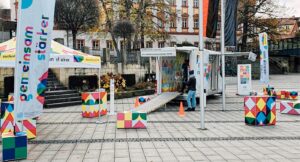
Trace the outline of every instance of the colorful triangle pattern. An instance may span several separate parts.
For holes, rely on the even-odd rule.
[[[1,134],[6,133],[12,132],[13,134],[14,130],[14,116],[13,109],[14,111],[14,106],[12,102],[5,102],[1,103]]]
[[[258,125],[262,126],[267,125],[275,125],[276,123],[276,101],[275,103],[276,97],[260,96],[248,96],[244,98],[244,103],[245,119],[245,123],[248,125]]]
[[[28,120],[23,120],[23,122],[21,121],[16,122],[15,128],[15,132],[22,132],[22,127],[24,132],[25,131],[27,135],[27,139],[32,139],[36,138],[37,134],[36,123],[36,119],[26,119]]]
[[[147,122],[147,114],[142,112],[136,112],[124,111],[126,112],[117,113],[117,128],[123,128],[128,129],[132,128],[133,129],[137,129],[146,128]]]
[[[290,101],[281,101],[280,104],[280,113],[284,114],[299,115],[300,115],[300,101],[294,101],[296,102]]]
[[[100,105],[99,107],[100,100],[100,96],[99,92],[83,92],[82,95],[82,117],[90,118],[99,117],[99,111]]]
[[[100,113],[101,117],[102,115],[106,115],[107,113],[107,92],[100,92]]]

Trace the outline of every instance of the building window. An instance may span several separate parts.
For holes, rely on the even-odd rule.
[[[100,40],[93,40],[92,43],[92,49],[95,50],[100,50]]]
[[[158,42],[158,48],[164,48],[165,46],[165,42]]]
[[[199,46],[199,42],[194,42],[194,46],[197,47]]]
[[[176,28],[176,18],[175,20],[171,20],[170,23],[170,28]]]
[[[188,28],[188,18],[182,18],[182,28]]]
[[[171,42],[170,45],[171,47],[175,47],[176,46],[176,42]]]
[[[194,20],[194,28],[197,28],[195,29],[199,28],[199,20],[200,19],[196,18]]]
[[[147,41],[146,44],[146,48],[153,48],[153,42]]]
[[[106,43],[106,48],[112,50],[113,50],[113,44],[111,40],[107,40]]]
[[[199,2],[198,4],[199,1],[198,0],[194,0],[194,4],[193,2],[194,8],[198,8],[199,6]]]
[[[171,0],[171,4],[172,6],[176,6],[176,0]]]
[[[188,0],[182,0],[182,5],[183,7],[187,7],[188,5]]]
[[[81,39],[77,39],[76,42],[76,49],[79,50],[83,49],[83,48],[85,45],[85,40]]]

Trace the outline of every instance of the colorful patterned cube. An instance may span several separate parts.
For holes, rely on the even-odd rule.
[[[296,91],[286,91],[285,95],[286,99],[293,100],[297,100],[298,96],[298,92]]]
[[[146,128],[147,120],[147,115],[146,113],[138,112],[132,112],[126,111],[122,113],[117,113],[117,128],[136,128],[134,129],[141,128]]]
[[[36,125],[36,119],[26,119],[28,120],[23,120],[23,122],[21,121],[16,122],[15,128],[15,132],[21,132],[23,127],[23,131],[25,131],[27,135],[27,139],[32,139],[36,138],[37,134]]]
[[[275,125],[276,123],[276,101],[275,103],[276,97],[262,96],[249,96],[244,98],[245,119],[245,123],[249,125],[262,125],[260,126],[267,125]]]
[[[14,94],[13,93],[8,95],[8,100],[9,102],[13,102],[14,100]]]
[[[278,90],[280,91],[276,91],[276,98],[279,99],[285,99],[285,95],[286,91],[282,90]]]
[[[281,90],[276,92],[277,99],[284,99],[293,100],[297,100],[298,98],[298,93],[297,91],[289,90]]]
[[[107,92],[100,92],[100,115],[106,115],[107,113]]]
[[[13,160],[17,160],[26,159],[27,157],[27,136],[25,132],[20,132],[15,135],[12,133],[6,133],[2,134],[2,149],[3,155],[2,153],[3,159],[3,161]]]
[[[99,92],[85,92],[83,93],[82,94],[82,116],[84,117],[91,118],[95,117],[99,117],[99,111],[100,105],[99,107],[100,100],[100,96]]]
[[[280,104],[280,113],[286,114],[299,115],[300,115],[300,101],[292,102],[294,101],[281,101]]]
[[[140,96],[142,97],[138,97],[138,101],[140,105],[146,102],[150,101],[150,97],[146,96]]]
[[[14,106],[12,102],[4,102],[2,103],[1,104],[1,131],[2,135],[4,133],[9,133],[9,132],[13,133],[14,131]]]
[[[269,87],[264,87],[263,90],[263,94],[269,96],[276,96],[276,91],[275,93],[274,87],[271,87],[267,86]]]

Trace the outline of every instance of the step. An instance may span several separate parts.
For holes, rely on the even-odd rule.
[[[56,90],[54,91],[46,91],[45,94],[46,96],[50,95],[48,96],[53,95],[57,95],[66,94],[79,93],[75,90]]]
[[[45,104],[44,107],[45,109],[56,108],[60,108],[70,106],[81,105],[82,103],[82,101],[73,101],[69,102],[55,103],[49,104]]]
[[[80,93],[70,93],[72,94],[67,94],[53,95],[46,95],[45,98],[46,100],[51,99],[53,99],[61,97],[65,98],[70,97],[76,97],[81,96]]]
[[[72,97],[68,97],[62,96],[60,98],[46,99],[45,102],[46,104],[59,103],[74,101],[81,101],[81,96]]]

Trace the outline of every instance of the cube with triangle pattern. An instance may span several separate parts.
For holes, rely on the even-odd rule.
[[[262,96],[248,96],[244,98],[245,121],[246,124],[251,125],[262,125],[260,126],[267,125],[275,125],[276,123],[276,101],[275,103],[276,97]]]
[[[280,113],[284,114],[299,115],[300,115],[300,101],[281,101],[280,104]]]
[[[32,139],[36,138],[37,134],[36,123],[36,119],[26,119],[28,120],[18,121],[17,120],[15,127],[15,131],[16,133],[19,132],[25,131],[27,135],[27,139]],[[23,127],[23,131],[22,129]]]
[[[293,100],[297,100],[298,98],[298,92],[293,90],[280,90],[276,92],[277,99],[282,99]]]
[[[10,133],[8,132],[14,133],[14,106],[13,102],[4,102],[2,103],[1,104],[1,134],[6,133]]]
[[[137,129],[142,128],[146,128],[147,120],[147,114],[142,112],[138,112],[134,111],[135,112],[126,111],[125,112],[117,113],[117,128],[132,128]]]
[[[107,92],[103,91],[105,92],[100,92],[100,115],[106,115],[107,113]]]
[[[83,92],[82,95],[82,116],[85,117],[90,118],[97,117],[99,116],[99,112],[100,104],[99,106],[100,100],[100,96],[99,92]]]

